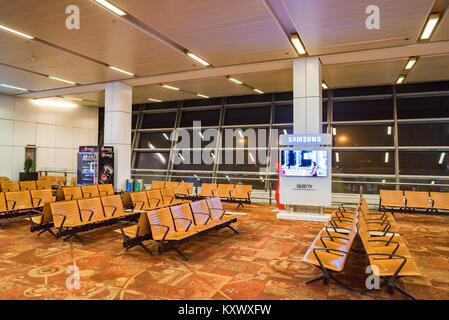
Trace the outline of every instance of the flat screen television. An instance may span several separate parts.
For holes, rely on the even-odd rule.
[[[308,177],[327,177],[328,173],[328,154],[327,150],[298,150],[286,149],[281,151],[281,161],[280,174],[283,176]]]

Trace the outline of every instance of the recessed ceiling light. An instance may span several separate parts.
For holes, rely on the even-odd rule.
[[[72,85],[76,84],[76,83],[72,81],[66,80],[52,76],[47,76],[51,79],[66,83],[70,84],[74,84]]]
[[[326,81],[322,81],[322,85],[321,83],[323,89],[328,89],[328,87],[326,83],[324,82]]]
[[[210,98],[210,97],[206,95],[200,94],[197,93],[196,95],[203,98],[208,98],[206,99]]]
[[[405,79],[405,75],[400,75],[397,80],[396,83],[398,84],[402,84]]]
[[[258,89],[254,88],[253,89],[254,91],[260,94],[263,94],[264,92]]]
[[[385,156],[384,162],[387,163],[389,162],[389,152],[387,152],[386,151]]]
[[[1,86],[12,89],[22,91],[30,91],[27,89],[23,88],[10,85],[4,84],[0,84],[0,86]]]
[[[299,55],[303,55],[307,53],[306,52],[301,40],[298,34],[296,33],[295,33],[291,35],[290,39],[296,50]]]
[[[410,57],[405,67],[406,71],[407,70],[413,69],[412,68],[415,64],[417,62],[417,58],[415,57]]]
[[[0,29],[11,33],[19,36],[30,40],[34,39],[34,37],[21,32],[15,30],[2,25],[0,25]]]
[[[243,84],[243,82],[236,79],[232,77],[228,77],[228,81],[229,80],[237,84],[241,84],[239,85]]]
[[[162,87],[172,90],[178,91],[181,89],[179,88],[168,85],[164,85],[166,84],[162,85]]]
[[[127,15],[126,14],[126,12],[125,12],[114,5],[105,0],[95,0],[95,1],[111,11],[121,16]]]
[[[434,14],[430,14],[427,21],[420,38],[421,40],[425,40],[429,39],[433,32],[439,20],[440,16],[438,13],[432,13]]]
[[[340,161],[339,154],[337,151],[335,154],[336,158],[336,162],[339,162]]]
[[[117,71],[130,76],[134,76],[134,74],[130,72],[123,70],[113,66],[107,66],[111,69],[115,71]]]
[[[148,101],[158,102],[162,102],[162,100],[150,98],[147,98]]]
[[[193,59],[205,66],[209,66],[210,64],[206,61],[193,53],[189,51],[187,51],[186,54]]]
[[[79,98],[65,97],[63,98],[76,101],[83,101],[83,99]]]

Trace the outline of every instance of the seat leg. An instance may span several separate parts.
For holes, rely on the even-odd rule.
[[[63,241],[67,241],[69,239],[73,237],[73,234],[68,235],[67,237],[63,238]]]
[[[53,236],[56,238],[57,238],[56,234],[50,229],[48,229],[48,232]]]
[[[231,230],[235,232],[235,234],[239,235],[239,232],[231,226],[230,225],[226,226],[231,229]]]
[[[49,228],[47,228],[43,230],[38,233],[37,236],[39,236],[44,233],[47,232],[48,232],[53,236],[56,238],[57,238],[57,237],[53,231]]]
[[[239,202],[237,208],[237,209],[241,206],[243,209],[244,207],[244,206],[242,202]]]
[[[307,285],[314,282],[319,281],[323,279],[323,275],[319,276],[313,279],[306,281],[305,284]]]
[[[406,291],[395,284],[394,284],[393,288],[399,291],[399,292],[413,300],[415,300],[417,299]]]
[[[150,249],[146,247],[143,243],[139,242],[138,245],[142,248],[152,256],[154,255],[152,253],[151,250],[148,250]]]
[[[72,234],[65,238],[64,237],[64,241],[65,241],[71,238],[72,237],[74,237],[78,239],[80,243],[81,242],[83,245],[84,247],[86,244],[82,238],[81,240],[81,237],[75,233],[72,233]]]
[[[182,253],[182,251],[181,251],[175,246],[173,246],[173,250],[174,250],[182,257],[187,261],[189,260],[187,256]]]
[[[345,288],[349,291],[352,291],[352,288],[343,283],[341,280],[332,275],[331,274],[331,279],[333,280],[340,285]]]

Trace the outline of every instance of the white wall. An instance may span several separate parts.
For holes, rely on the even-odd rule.
[[[98,141],[98,108],[80,106],[72,108],[53,106],[47,106],[35,105],[28,99],[0,95],[0,176],[6,176],[13,180],[18,180],[19,172],[23,170],[23,165],[25,157],[25,145],[36,145],[36,170],[43,168],[63,168],[71,170],[76,170],[76,154],[80,145],[96,145]]]

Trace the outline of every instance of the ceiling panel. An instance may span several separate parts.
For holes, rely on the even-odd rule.
[[[164,88],[159,85],[149,85],[145,86],[138,86],[133,88],[133,103],[151,103],[146,99],[151,98],[166,101],[182,100],[198,98],[194,95],[187,93],[179,91],[175,91]]]
[[[406,82],[419,82],[438,81],[449,80],[449,55],[442,55],[444,56],[425,57],[421,57],[406,78]]]
[[[296,56],[288,41],[265,7],[262,0],[181,0],[159,1],[125,0],[113,0],[112,2],[136,17],[154,27],[167,36],[205,59],[214,65],[218,66],[294,57]]]
[[[28,89],[29,90],[36,91],[50,89],[57,87],[65,87],[64,83],[47,78],[42,76],[12,68],[6,66],[0,65],[0,83]],[[13,90],[13,92],[22,93],[22,91]]]
[[[253,87],[263,91],[267,93],[276,92],[280,92],[289,91],[293,90],[293,73],[292,69],[283,69],[285,70],[270,71],[268,72],[252,73],[235,76],[240,80]]]
[[[327,83],[330,88],[378,85],[391,84],[395,83],[399,75],[407,62],[407,59],[397,59],[399,60],[380,62],[351,64],[345,65],[335,65],[323,66],[323,80]]]
[[[449,40],[449,9],[446,9],[447,11],[445,15],[443,15],[442,19],[439,24],[434,34],[431,39],[432,41],[436,41]]]
[[[87,93],[72,95],[66,95],[63,97],[68,98],[81,99],[84,101],[80,102],[76,102],[78,103],[82,103],[83,105],[90,106],[104,107],[105,96],[105,92],[103,91],[99,91],[95,92]]]
[[[298,30],[308,52],[313,55],[360,50],[390,46],[403,45],[415,43],[433,5],[433,0],[384,0],[372,1],[360,0],[356,1],[352,0],[313,0],[282,0]],[[366,7],[371,4],[378,4],[380,11],[380,30],[368,30],[365,25],[365,21],[368,16],[365,12]]]
[[[235,84],[224,77],[219,77],[215,78],[211,78],[194,80],[174,82],[170,84],[192,92],[203,94],[212,97],[218,97],[239,95],[252,94],[253,92],[248,88],[244,86]]]
[[[44,46],[32,41],[28,41],[5,32],[0,32],[0,62],[10,65],[72,81],[79,83],[89,83],[116,80],[124,77],[123,76],[103,66],[76,57],[67,53]],[[54,88],[63,87],[65,84],[59,81],[54,81]]]
[[[136,74],[141,76],[202,68],[189,58],[156,40],[102,7],[87,0],[39,0],[1,1],[2,7],[0,14],[0,23],[14,28],[62,47]],[[65,12],[67,5],[77,5],[80,9],[81,22],[79,30],[68,30],[65,26],[65,21],[68,16]],[[162,3],[155,0],[155,4]]]
[[[251,95],[256,93],[252,89],[245,86],[236,84],[230,81],[225,77],[218,77],[214,78],[209,78],[172,82],[168,84],[190,92],[203,94],[212,97],[234,96],[241,95]],[[292,69],[286,69],[267,72],[263,72],[232,75],[237,79],[252,87],[258,88],[266,93],[288,91],[292,90]],[[194,99],[201,99],[197,96],[189,93],[169,90],[157,85],[151,85],[147,86],[133,87],[133,103],[141,103],[148,102],[147,98],[159,99],[164,101]]]

